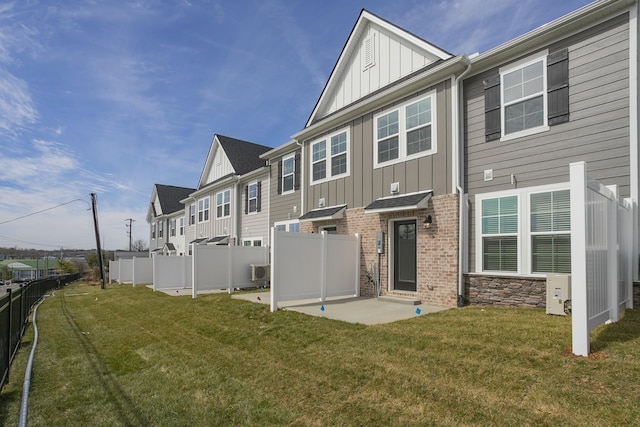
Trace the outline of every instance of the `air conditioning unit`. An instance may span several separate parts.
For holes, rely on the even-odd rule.
[[[264,282],[269,281],[270,277],[270,264],[251,264],[251,281],[256,282]]]
[[[563,315],[563,316],[571,313],[571,276],[568,274],[548,274],[546,284],[546,314]]]

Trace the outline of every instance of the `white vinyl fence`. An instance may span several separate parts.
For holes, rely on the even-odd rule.
[[[119,283],[132,283],[134,286],[139,284],[148,283],[152,283],[153,278],[152,267],[152,259],[145,257],[135,257],[131,259],[121,259],[117,261],[109,261],[109,280],[118,282]]]
[[[222,289],[228,289],[231,294],[235,288],[251,287],[256,285],[251,279],[251,264],[267,264],[269,257],[269,247],[224,246],[220,245],[194,245],[192,259],[192,297],[196,299],[198,291],[206,291]]]
[[[632,307],[633,301],[632,259],[633,255],[633,204],[629,198],[619,203],[615,186],[607,188],[596,181],[588,179],[584,161],[570,164],[572,292],[572,345],[574,355],[588,356],[590,349],[589,332],[599,325],[608,321],[618,321],[620,311]]]
[[[192,266],[192,256],[153,256],[153,291],[186,288],[191,288]]]
[[[133,257],[133,273],[132,282],[133,286],[141,284],[151,284],[153,281],[153,259],[147,257],[143,258]]]
[[[271,311],[276,311],[278,301],[318,298],[322,301],[331,296],[354,295],[359,296],[360,261],[360,240],[359,236],[332,235],[325,232],[321,234],[299,233],[291,233],[272,229],[271,296]]]

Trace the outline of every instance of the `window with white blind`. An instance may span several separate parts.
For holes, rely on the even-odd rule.
[[[477,206],[476,211],[476,272],[536,275],[550,273],[570,273],[571,267],[570,202],[570,193],[565,184],[528,188],[496,193],[476,195]]]

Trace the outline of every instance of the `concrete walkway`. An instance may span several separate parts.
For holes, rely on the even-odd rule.
[[[285,301],[278,304],[278,309],[296,311],[305,314],[348,322],[369,325],[382,324],[446,310],[447,308],[422,304],[414,305],[363,297],[333,297],[323,303],[315,299],[311,300]],[[239,294],[233,294],[232,298],[245,300],[257,303],[270,304],[270,291]]]

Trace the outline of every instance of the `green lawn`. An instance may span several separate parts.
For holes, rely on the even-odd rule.
[[[600,328],[592,333],[592,356],[580,359],[571,355],[571,318],[544,315],[544,310],[469,307],[420,316],[391,324],[371,326],[357,325],[286,311],[271,313],[266,305],[231,299],[227,294],[204,295],[195,300],[187,296],[173,297],[141,287],[110,285],[105,289],[77,284],[58,292],[38,308],[39,343],[34,365],[29,405],[29,426],[119,426],[339,425],[343,426],[478,425],[556,425],[589,426],[640,425],[640,310],[627,310],[620,322]],[[0,425],[17,425],[23,376],[32,338],[30,327],[0,398]]]

